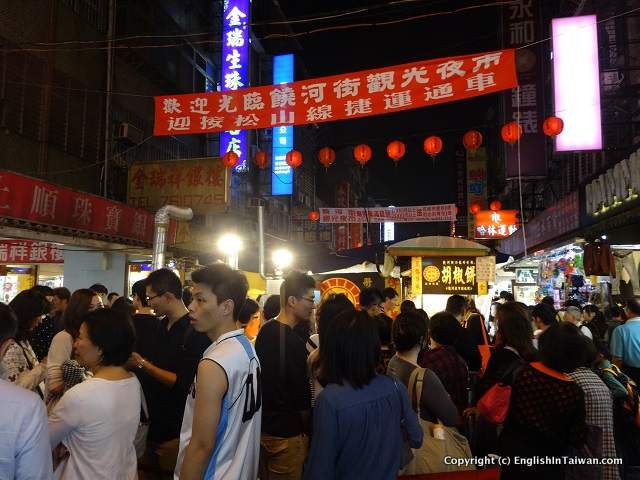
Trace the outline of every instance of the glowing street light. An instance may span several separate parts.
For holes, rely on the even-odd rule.
[[[242,249],[243,244],[241,238],[234,234],[230,233],[224,235],[219,238],[218,243],[218,248],[221,252],[227,256],[227,263],[231,268],[238,269],[238,254]]]
[[[275,269],[277,275],[281,275],[283,271],[290,266],[293,262],[293,255],[290,250],[284,249],[279,249],[274,251],[272,255],[272,259]]]

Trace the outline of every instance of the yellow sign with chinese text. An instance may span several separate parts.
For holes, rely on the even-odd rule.
[[[412,295],[421,295],[423,282],[422,281],[422,257],[412,257]]]
[[[152,210],[156,210],[167,204],[192,208],[195,214],[205,214],[223,211],[227,204],[230,176],[227,169],[219,158],[200,158],[194,159],[133,164],[129,170],[128,181],[128,204],[132,206]]]

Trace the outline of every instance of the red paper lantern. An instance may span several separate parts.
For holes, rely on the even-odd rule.
[[[335,152],[332,148],[328,147],[324,147],[319,151],[318,156],[320,163],[324,165],[326,169],[335,162],[336,156]]]
[[[457,206],[455,208],[455,215],[457,216],[459,212],[459,210]]]
[[[387,154],[393,161],[397,163],[404,155],[406,151],[405,146],[401,141],[395,140],[388,144],[387,149]]]
[[[239,160],[238,154],[232,150],[230,150],[224,154],[222,159],[224,166],[228,168],[232,168],[235,167]]]
[[[290,167],[294,168],[294,169],[299,167],[302,163],[302,155],[299,151],[295,150],[290,150],[286,155],[286,162]]]
[[[362,167],[371,159],[372,155],[372,150],[368,145],[364,144],[360,144],[355,147],[353,151],[354,158]]]
[[[319,212],[314,210],[315,211],[311,211],[308,215],[309,220],[314,221],[314,222],[319,220],[320,217]]]
[[[501,202],[499,200],[495,200],[491,202],[489,206],[490,206],[490,210],[495,211],[493,212],[501,210],[502,206]]]
[[[254,159],[254,163],[261,169],[265,169],[268,165],[268,160],[267,153],[263,151],[258,151],[255,156]]]
[[[437,136],[431,136],[426,138],[423,145],[424,151],[428,154],[433,158],[439,153],[441,152],[443,145],[442,139]]]
[[[463,136],[463,144],[466,150],[473,153],[482,145],[483,139],[482,134],[475,130],[471,130],[466,132]]]
[[[479,203],[472,203],[470,206],[470,210],[472,214],[476,215],[481,209],[481,207]]]
[[[543,126],[543,130],[546,135],[550,137],[554,138],[562,132],[564,127],[564,123],[562,119],[555,116],[551,116],[544,120]]]
[[[504,141],[510,144],[510,145],[514,145],[518,141],[522,135],[523,131],[521,127],[518,122],[514,121],[506,124],[502,127],[501,131],[501,135]]]

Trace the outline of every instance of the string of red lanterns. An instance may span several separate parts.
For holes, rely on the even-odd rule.
[[[501,136],[504,141],[512,145],[516,144],[522,136],[523,132],[522,126],[516,121],[511,121],[501,127]],[[483,136],[478,130],[469,130],[463,135],[462,142],[465,149],[473,155],[483,144]],[[562,133],[564,126],[563,120],[555,116],[549,116],[543,123],[544,134],[552,138]],[[443,142],[441,137],[433,135],[426,138],[423,143],[424,151],[433,158],[443,150]],[[358,144],[353,150],[354,159],[363,167],[372,159],[372,150],[370,146],[365,144]],[[397,139],[387,145],[387,155],[397,164],[404,156],[406,152],[405,144]],[[330,147],[322,147],[318,153],[318,158],[321,164],[327,168],[336,161],[336,152]],[[286,163],[294,169],[302,166],[303,156],[298,150],[292,150],[286,154]],[[258,151],[254,159],[255,164],[260,168],[266,168],[268,164],[266,152]],[[223,162],[227,167],[231,168],[237,164],[237,154],[235,161],[233,156],[226,155],[233,152],[227,152],[223,158]]]

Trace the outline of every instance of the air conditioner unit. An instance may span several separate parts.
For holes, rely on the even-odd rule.
[[[118,139],[126,140],[134,144],[141,144],[144,140],[144,134],[142,130],[136,127],[129,123],[122,123],[117,126],[115,138]]]

